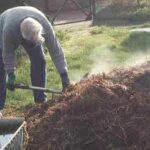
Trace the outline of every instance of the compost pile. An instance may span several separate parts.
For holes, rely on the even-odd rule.
[[[92,75],[92,76],[83,78],[80,82],[72,86],[61,96],[40,107],[32,108],[26,115],[27,125],[27,129],[30,137],[28,143],[27,150],[149,150],[150,148],[150,61],[140,66],[133,67],[125,70],[115,70],[108,74],[104,74]]]

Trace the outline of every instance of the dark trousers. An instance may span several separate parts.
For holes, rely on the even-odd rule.
[[[45,72],[46,64],[43,50],[43,46],[42,45],[38,45],[36,46],[33,44],[29,43],[25,41],[23,41],[22,44],[26,51],[30,59],[31,64],[30,69],[31,81],[33,86],[45,87],[46,79],[46,70]],[[34,92],[33,90],[34,99],[35,103],[40,103],[45,101],[45,96],[44,92],[36,90]]]
[[[24,41],[22,44],[27,52],[27,53],[29,56],[31,64],[30,68],[30,72],[32,85],[41,87],[45,87],[46,77],[46,73],[45,68],[46,64],[44,55],[43,51],[43,47],[42,45],[38,45],[36,46],[30,43]],[[5,104],[6,94],[6,73],[4,69],[4,65],[2,57],[2,49],[0,49],[0,109],[3,109]],[[36,90],[37,91],[33,91],[34,99],[35,103],[40,103],[45,101],[45,96],[44,92]]]
[[[6,74],[4,69],[4,65],[2,57],[2,50],[0,47],[0,109],[4,109],[3,108],[5,104],[6,94]]]

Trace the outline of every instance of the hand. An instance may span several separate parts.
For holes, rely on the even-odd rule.
[[[60,73],[62,84],[62,89],[63,87],[62,91],[66,91],[64,90],[70,85],[70,81],[68,75],[68,73],[66,72],[61,74]]]
[[[62,82],[62,84],[63,90],[61,91],[65,91],[67,87],[68,88],[70,84],[70,83],[69,79],[68,81]]]
[[[16,77],[14,73],[9,73],[8,75],[7,84],[7,88],[12,91],[15,89],[15,83]]]

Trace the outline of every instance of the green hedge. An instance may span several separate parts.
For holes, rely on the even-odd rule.
[[[134,7],[128,6],[130,7],[124,6],[125,7],[121,6],[110,5],[105,8],[101,8],[97,6],[98,10],[98,12],[96,14],[96,21],[109,20],[115,20],[120,19],[120,20],[122,19],[133,22],[138,21],[149,21],[150,19],[150,8],[148,7],[142,7],[140,8],[136,6],[137,7],[133,6]]]

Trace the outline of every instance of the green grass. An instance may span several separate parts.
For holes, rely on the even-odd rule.
[[[141,46],[139,50],[142,52],[146,50],[150,46],[149,41],[150,37],[149,34],[141,33],[134,33],[130,32],[131,27],[117,27],[97,26],[93,26],[83,24],[78,26],[77,25],[68,27],[55,27],[55,30],[62,46],[64,50],[68,64],[69,74],[71,81],[79,81],[85,73],[89,72],[92,73],[103,72],[108,72],[117,67],[122,67],[131,58],[137,54],[135,50]],[[20,107],[22,108],[29,104],[34,104],[33,99],[32,92],[25,90],[15,90],[15,92],[8,91],[7,96],[7,100],[6,111],[8,105],[16,108]],[[17,74],[17,82],[22,82],[27,84],[31,84],[30,79],[29,72],[30,68],[30,64],[29,60],[27,56],[24,56],[17,60],[18,63],[16,72]],[[57,89],[61,89],[61,84],[59,76],[50,58],[48,53],[46,54],[47,66],[47,87]],[[51,96],[49,93],[48,97],[50,100]],[[148,24],[145,25],[148,26]]]
[[[124,47],[125,47],[130,50],[135,51],[141,51],[141,50],[145,51],[149,50],[150,46],[150,33],[148,32],[143,33],[145,32],[134,32],[132,33],[128,36],[127,37],[122,43]]]

